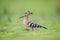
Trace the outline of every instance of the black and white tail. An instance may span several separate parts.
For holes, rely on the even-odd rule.
[[[29,27],[36,28],[42,28],[47,29],[47,28],[37,24],[30,22],[27,24]]]

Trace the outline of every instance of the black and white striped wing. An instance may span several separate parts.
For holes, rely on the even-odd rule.
[[[30,27],[41,27],[39,25],[32,22],[29,22],[27,25]]]

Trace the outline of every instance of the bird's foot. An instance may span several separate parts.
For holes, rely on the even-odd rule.
[[[24,29],[27,31],[29,31],[29,29]]]

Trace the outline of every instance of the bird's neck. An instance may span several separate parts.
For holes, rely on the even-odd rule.
[[[24,18],[23,22],[26,26],[28,22],[29,22],[28,17],[24,17]]]

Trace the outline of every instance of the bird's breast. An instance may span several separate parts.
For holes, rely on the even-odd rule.
[[[26,26],[28,22],[28,19],[24,19],[23,22]]]

